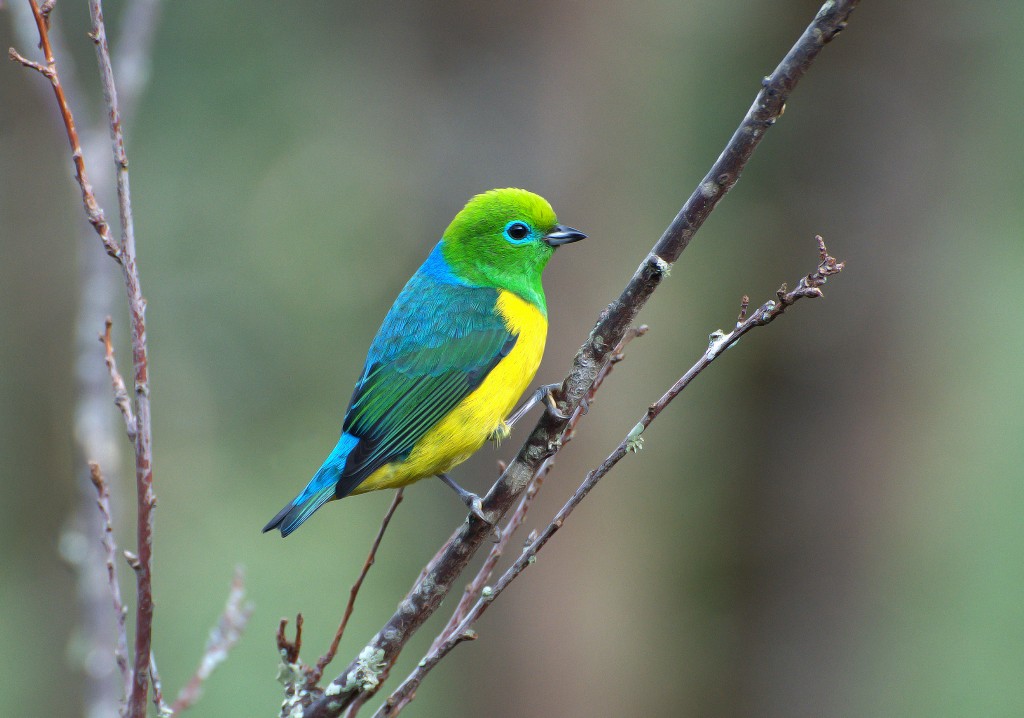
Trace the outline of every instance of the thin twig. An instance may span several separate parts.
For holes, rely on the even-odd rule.
[[[171,707],[167,705],[164,699],[162,682],[156,665],[155,654],[151,652],[149,667],[153,685],[152,700],[154,706],[156,707],[158,716],[162,718],[168,717],[174,715]]]
[[[842,271],[844,265],[827,254],[822,238],[817,236],[820,258],[818,270],[802,279],[791,292],[783,284],[778,293],[778,301],[769,301],[745,318],[748,297],[742,299],[740,318],[734,330],[728,333],[718,330],[711,335],[708,348],[697,362],[645,412],[641,419],[598,468],[590,472],[571,497],[536,539],[528,544],[514,563],[489,590],[485,591],[453,632],[437,648],[433,647],[375,714],[374,718],[393,718],[414,698],[415,692],[425,676],[472,630],[472,625],[507,587],[535,560],[535,556],[562,526],[576,507],[608,472],[630,452],[638,452],[643,446],[642,433],[687,386],[722,353],[755,327],[765,326],[784,313],[788,307],[800,299],[822,297],[821,287],[829,277]]]
[[[307,688],[313,688],[318,683],[326,667],[334,659],[348,622],[353,611],[355,602],[364,580],[375,561],[376,554],[386,530],[398,506],[403,500],[403,489],[399,487],[383,518],[379,529],[358,577],[351,588],[349,598],[342,619],[335,635],[326,653],[321,656],[307,678]]]
[[[276,635],[277,647],[284,661],[288,663],[294,663],[298,660],[302,642],[303,617],[300,612],[296,617],[296,633],[294,641],[287,639],[286,634],[286,629],[288,622],[287,618],[280,619],[278,630]]]
[[[356,718],[359,711],[372,696],[370,693],[362,693],[353,700],[345,714],[345,718]]]
[[[560,390],[557,404],[562,416],[572,416],[623,335],[717,204],[735,184],[760,141],[782,113],[788,97],[824,47],[842,30],[859,0],[828,0],[775,70],[763,80],[757,97],[717,160],[642,263],[617,300],[603,311],[590,335],[577,354]],[[375,693],[412,635],[434,613],[493,526],[513,506],[545,461],[557,452],[567,420],[546,411],[512,463],[484,499],[483,508],[491,523],[472,516],[455,532],[429,564],[395,612],[359,654],[382,656],[372,682],[362,680],[366,669],[358,657],[338,675],[326,691],[305,709],[304,718],[332,718],[341,714],[356,697],[365,692]]]
[[[181,690],[170,707],[171,713],[175,715],[191,707],[200,697],[204,683],[218,666],[226,660],[230,651],[241,637],[252,614],[253,606],[245,601],[244,573],[241,567],[237,566],[224,609],[216,625],[212,628],[198,667],[187,683]]]
[[[148,688],[148,659],[151,649],[154,606],[151,569],[153,530],[153,511],[156,499],[153,490],[152,459],[152,438],[145,314],[146,303],[142,293],[137,264],[127,156],[124,144],[119,104],[108,47],[101,0],[90,0],[89,5],[92,28],[90,34],[95,44],[104,96],[109,113],[112,147],[116,170],[121,232],[120,259],[127,293],[130,318],[137,430],[134,439],[137,499],[137,545],[138,553],[134,683],[128,699],[128,715],[134,718],[143,718]]]
[[[116,620],[117,632],[117,640],[114,655],[124,683],[124,695],[127,696],[133,681],[131,668],[128,661],[128,643],[126,623],[127,610],[122,600],[117,573],[117,549],[113,534],[109,490],[97,463],[91,462],[89,466],[91,479],[97,493],[97,502],[103,522],[103,533],[101,541],[106,555],[106,567],[109,591],[111,596]]]
[[[134,441],[137,430],[137,422],[131,407],[131,403],[124,380],[117,367],[115,355],[112,343],[112,319],[108,316],[105,321],[105,331],[99,337],[104,346],[105,361],[111,381],[114,397],[114,402],[123,416],[129,440]]]
[[[88,176],[76,125],[62,85],[61,84],[49,35],[48,15],[44,15],[35,0],[28,0],[37,28],[46,64],[31,61],[20,54],[13,48],[9,48],[9,58],[42,74],[51,84],[61,114],[72,153],[72,157],[76,171],[76,178],[80,187],[88,220],[99,236],[107,253],[117,261],[121,261],[121,249],[111,234],[110,227],[94,195]]]
[[[110,490],[116,496],[122,496],[124,487],[121,470],[120,434],[109,409],[111,379],[105,378],[96,361],[95,330],[113,310],[118,278],[103,252],[81,250],[78,254],[79,299],[75,322],[75,376],[77,385],[73,435],[82,461],[99,460]],[[130,122],[143,94],[149,75],[151,49],[158,21],[160,0],[134,0],[126,5],[120,17],[118,40],[112,49],[114,64],[118,70],[122,123]],[[103,571],[102,557],[91,551],[77,568],[82,615],[79,620],[83,633],[88,636],[96,654],[113,654],[116,636],[113,624],[96,619],[110,607],[105,584],[99,592],[94,575]],[[84,715],[115,715],[129,693],[97,671],[85,670],[86,684],[81,691]],[[61,24],[51,22],[48,34],[53,52],[60,61],[62,87],[70,100],[87,97],[79,83],[72,54],[66,50]],[[80,124],[82,152],[87,161],[102,157],[109,133],[104,111]],[[92,486],[82,485],[74,522],[79,533],[92,536],[97,527],[91,502]],[[19,42],[27,47],[35,43],[28,30],[35,30],[29,5],[19,0],[10,6],[18,12]],[[93,194],[101,200],[110,196],[115,174],[101,171],[91,176]],[[91,249],[93,227],[86,225],[79,231],[82,247]],[[134,441],[135,417],[122,415],[130,439]],[[131,407],[126,390],[122,407]],[[44,92],[50,90],[41,83],[32,83]]]
[[[276,640],[278,651],[282,661],[279,667],[277,678],[285,687],[285,699],[282,705],[281,716],[291,716],[296,702],[301,701],[303,691],[299,690],[304,674],[304,670],[299,657],[302,643],[303,615],[299,612],[296,617],[296,629],[294,642],[286,637],[286,630],[288,622],[287,618],[280,619]]]
[[[145,301],[142,295],[137,267],[127,159],[121,125],[121,116],[106,37],[101,0],[90,0],[91,36],[95,42],[104,96],[107,106],[116,171],[121,230],[120,244],[110,237],[110,228],[89,183],[76,125],[58,74],[52,46],[49,37],[49,14],[52,2],[40,8],[35,0],[28,0],[37,27],[46,65],[29,61],[11,48],[10,57],[46,76],[53,88],[65,127],[87,216],[98,234],[105,249],[122,267],[131,319],[131,340],[133,364],[135,430],[127,431],[134,444],[138,503],[137,516],[138,554],[125,553],[136,573],[137,587],[134,657],[131,689],[127,698],[127,716],[141,718],[145,715],[152,636],[153,603],[151,569],[154,496],[152,488],[151,422],[149,396],[148,359],[145,331]]]

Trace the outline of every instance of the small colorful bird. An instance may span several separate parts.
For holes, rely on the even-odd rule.
[[[445,472],[467,459],[491,437],[502,438],[520,413],[506,421],[518,399],[532,381],[540,363],[546,341],[547,309],[540,275],[557,246],[586,238],[582,232],[560,224],[546,199],[521,189],[496,189],[473,197],[448,226],[439,242],[396,299],[372,343],[344,419],[342,434],[337,444],[305,489],[264,527],[264,532],[277,528],[287,537],[327,501],[375,490],[400,487],[429,476],[437,476],[454,489],[475,514],[483,518],[480,498],[457,485]]]

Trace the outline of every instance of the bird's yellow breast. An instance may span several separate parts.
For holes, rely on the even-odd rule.
[[[509,292],[500,290],[495,309],[517,340],[511,352],[497,364],[478,387],[450,412],[416,444],[405,460],[389,463],[373,473],[351,493],[357,494],[379,489],[403,486],[423,478],[447,471],[468,458],[502,425],[520,397],[532,382],[540,363],[546,342],[547,317],[534,305]]]

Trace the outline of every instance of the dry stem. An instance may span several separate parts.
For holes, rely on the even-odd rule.
[[[340,624],[327,652],[318,659],[316,666],[312,669],[307,677],[307,688],[312,689],[316,686],[323,674],[324,670],[335,656],[353,610],[355,602],[364,580],[375,561],[376,553],[396,509],[403,499],[403,489],[399,487],[383,518],[379,529],[358,577],[351,588],[349,598]]]
[[[106,555],[106,565],[108,584],[116,618],[117,632],[117,641],[114,655],[124,683],[124,695],[128,695],[133,681],[132,670],[128,662],[128,644],[126,622],[127,610],[122,600],[117,574],[117,549],[113,534],[109,490],[97,463],[93,462],[89,464],[91,480],[97,491],[97,504],[102,516],[103,524],[102,544]]]
[[[28,0],[37,28],[40,40],[40,45],[45,58],[45,64],[38,63],[25,58],[13,48],[9,48],[9,58],[42,74],[51,83],[63,121],[70,146],[87,218],[99,236],[107,253],[120,263],[121,249],[113,238],[102,209],[96,199],[89,181],[76,125],[62,85],[61,84],[49,35],[49,8],[45,14],[34,0]]]
[[[127,435],[130,441],[134,441],[138,426],[136,418],[132,409],[130,400],[124,380],[117,367],[115,355],[112,343],[112,319],[108,316],[105,321],[105,331],[99,337],[104,346],[105,361],[111,381],[114,397],[114,402],[124,418]]]

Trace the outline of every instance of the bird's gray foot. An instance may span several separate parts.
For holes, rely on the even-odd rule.
[[[560,388],[561,384],[557,383],[542,385],[526,400],[519,406],[505,422],[509,430],[531,409],[537,404],[543,401],[548,411],[558,418],[567,419],[558,409],[552,395],[553,391]]]
[[[497,524],[491,521],[483,510],[482,499],[477,495],[463,488],[445,473],[441,473],[436,476],[456,492],[459,497],[466,505],[472,514],[491,527],[495,536],[495,542],[500,541],[501,532]]]

